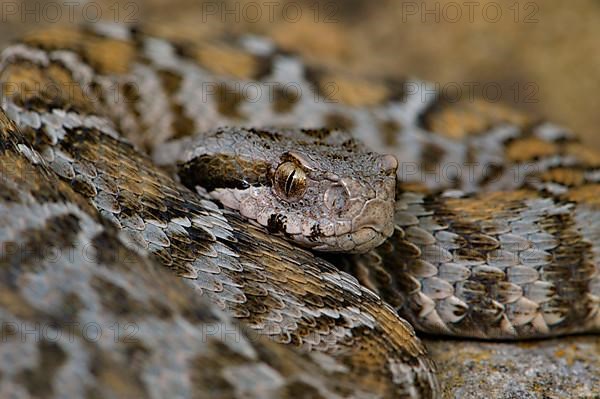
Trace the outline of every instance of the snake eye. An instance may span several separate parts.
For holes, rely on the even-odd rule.
[[[306,189],[306,173],[302,168],[293,162],[287,162],[280,164],[276,169],[274,177],[274,186],[277,192],[286,199],[291,200],[295,200],[301,197],[304,193]]]

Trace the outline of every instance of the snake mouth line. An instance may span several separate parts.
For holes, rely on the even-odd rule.
[[[378,230],[371,226],[364,226],[359,229],[352,237],[353,242],[357,245],[349,252],[362,253],[367,252],[372,249],[382,244],[382,243],[390,236],[379,230]],[[361,240],[356,240],[356,236],[361,237]],[[363,235],[366,238],[362,238]]]
[[[371,226],[364,226],[352,232],[340,235],[310,237],[300,234],[292,236],[293,240],[312,250],[323,252],[342,253],[364,253],[382,244],[389,236],[383,232]]]

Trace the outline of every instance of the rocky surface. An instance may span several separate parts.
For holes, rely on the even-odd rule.
[[[546,340],[505,343],[496,343],[427,338],[425,342],[438,366],[440,379],[445,399],[464,399],[487,398],[510,399],[557,399],[561,398],[600,399],[600,336],[580,336]]]

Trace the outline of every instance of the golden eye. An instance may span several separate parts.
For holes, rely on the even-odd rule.
[[[293,200],[300,198],[304,193],[306,189],[306,172],[299,166],[292,162],[284,162],[277,167],[274,177],[274,186],[276,191],[286,199]]]

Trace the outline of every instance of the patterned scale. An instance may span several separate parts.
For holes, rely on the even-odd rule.
[[[590,208],[541,196],[537,191],[523,190],[510,192],[483,194],[473,197],[435,197],[409,192],[401,193],[397,204],[396,221],[399,228],[391,239],[371,253],[356,257],[348,268],[364,283],[382,296],[418,329],[442,334],[509,339],[597,331],[599,327],[599,283],[593,243],[600,237],[591,227],[584,229],[577,226],[589,223]]]

